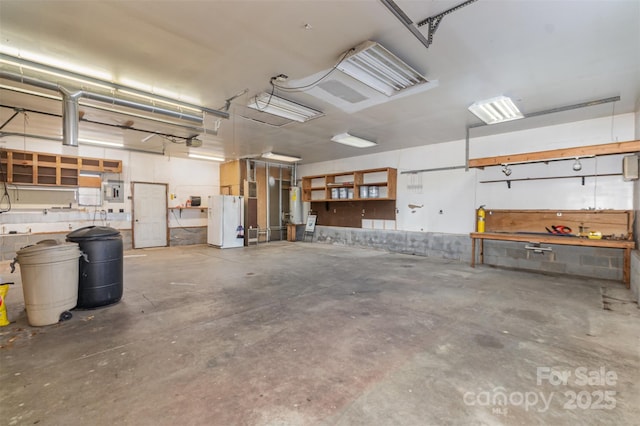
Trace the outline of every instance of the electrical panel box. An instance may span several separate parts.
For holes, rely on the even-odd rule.
[[[103,183],[104,200],[108,202],[120,203],[124,202],[124,182],[117,180],[109,180]]]

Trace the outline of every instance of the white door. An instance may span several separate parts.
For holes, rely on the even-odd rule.
[[[160,247],[164,247],[168,245],[167,211],[167,185],[163,184],[141,183],[133,182],[133,248]]]

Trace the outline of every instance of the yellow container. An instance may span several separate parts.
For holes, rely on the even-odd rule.
[[[5,326],[10,324],[7,316],[6,303],[6,297],[9,288],[9,284],[2,284],[0,287],[0,326]]]

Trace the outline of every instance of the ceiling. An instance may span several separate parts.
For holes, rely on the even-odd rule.
[[[89,69],[106,74],[110,80],[125,85],[133,81],[177,94],[179,98],[213,109],[222,109],[226,100],[247,90],[231,102],[229,119],[222,120],[216,136],[212,130],[216,121],[209,121],[204,132],[93,108],[88,101],[80,105],[84,119],[113,125],[109,126],[80,122],[80,137],[124,140],[128,148],[181,155],[187,151],[184,138],[199,133],[205,144],[194,150],[222,155],[228,159],[252,157],[268,151],[300,156],[307,163],[463,139],[467,126],[481,123],[466,108],[475,101],[501,95],[511,96],[524,114],[620,95],[618,102],[547,115],[474,130],[475,135],[541,126],[634,111],[640,95],[640,1],[607,1],[479,0],[444,17],[428,49],[378,0],[330,1],[326,0],[270,1],[46,1],[0,0],[0,35],[3,50],[34,54],[73,64],[75,70]],[[346,111],[308,92],[276,92],[284,97],[325,112],[325,116],[306,122],[275,126],[248,119],[247,102],[258,93],[271,90],[270,78],[285,73],[291,86],[332,69],[345,51],[368,39],[378,42],[435,83],[430,89],[353,112]],[[53,137],[61,136],[61,118],[29,112],[27,122],[21,114],[9,122],[1,131]],[[61,102],[0,89],[1,105],[61,114]],[[395,1],[415,23],[459,4],[461,0]],[[378,146],[361,150],[330,142],[333,135],[348,132],[376,141]],[[0,84],[54,94],[48,91],[0,79]],[[11,108],[0,108],[0,125],[14,113]],[[142,142],[153,131],[177,137],[154,137]],[[427,26],[418,30],[427,37]]]

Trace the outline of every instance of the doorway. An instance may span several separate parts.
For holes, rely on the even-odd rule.
[[[133,182],[132,187],[133,209],[132,218],[133,238],[132,242],[134,248],[164,247],[168,246],[168,234],[167,217],[168,213],[167,196],[167,184]]]
[[[269,163],[252,160],[249,164],[249,171],[248,176],[250,181],[255,182],[256,209],[255,214],[258,228],[266,231],[258,238],[262,242],[286,240],[287,231],[286,226],[289,220],[289,190],[292,184],[293,172],[293,166],[289,165]]]

